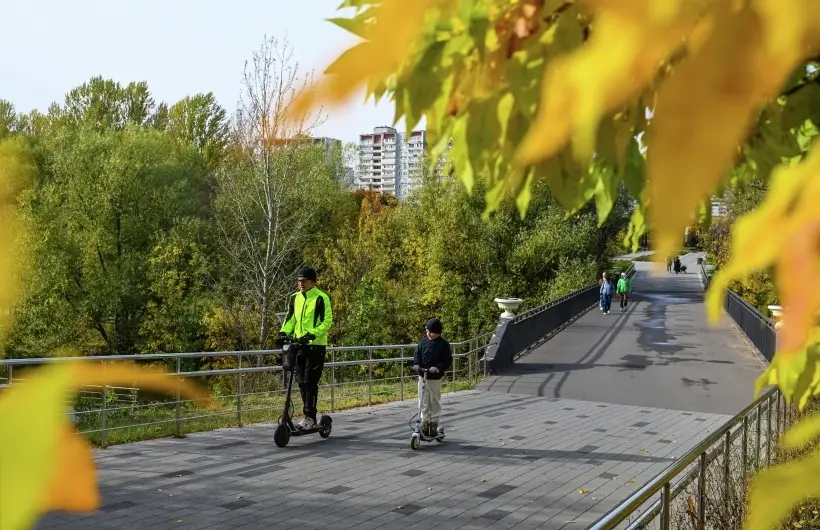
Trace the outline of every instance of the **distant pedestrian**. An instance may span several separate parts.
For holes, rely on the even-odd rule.
[[[626,309],[628,301],[628,295],[631,290],[631,282],[627,277],[625,273],[621,273],[621,276],[617,284],[616,291],[620,296],[620,308],[623,313]]]
[[[672,271],[672,267],[673,261],[671,256],[667,254],[666,259],[666,265],[667,273],[671,273]]]
[[[679,257],[676,257],[674,261],[674,271],[676,274],[680,273],[681,269],[681,262]]]
[[[609,280],[608,274],[605,271],[602,278],[602,282],[599,289],[603,314],[609,314],[611,306],[611,302],[614,290],[613,284]]]

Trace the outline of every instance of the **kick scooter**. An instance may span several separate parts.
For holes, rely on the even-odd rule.
[[[419,410],[410,421],[412,432],[410,443],[411,449],[418,450],[420,446],[420,441],[431,442],[435,441],[441,443],[444,441],[445,436],[443,427],[438,426],[436,435],[431,437],[426,435],[421,428],[421,407],[424,397],[424,393],[427,387],[427,381],[428,369],[421,367],[418,371],[422,381],[422,386],[419,395]],[[415,425],[412,425],[413,419],[415,419]]]
[[[274,441],[277,447],[285,447],[288,443],[291,436],[300,436],[317,433],[324,439],[330,436],[332,425],[332,418],[327,415],[322,415],[314,427],[307,429],[300,429],[293,424],[291,415],[293,410],[292,397],[292,387],[297,356],[303,354],[306,341],[292,342],[288,339],[282,346],[282,367],[287,379],[287,388],[283,414],[274,433]]]

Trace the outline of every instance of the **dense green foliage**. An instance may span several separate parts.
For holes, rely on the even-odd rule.
[[[45,113],[17,114],[10,102],[0,100],[0,142],[23,142],[36,168],[35,177],[18,204],[30,229],[21,236],[31,256],[24,280],[24,294],[14,309],[12,329],[3,346],[5,356],[40,356],[71,352],[91,354],[260,348],[279,325],[274,313],[284,311],[286,296],[295,289],[295,270],[307,263],[319,269],[321,286],[332,295],[336,323],[330,336],[333,344],[404,343],[418,340],[424,321],[435,315],[443,319],[447,335],[456,341],[493,328],[499,311],[492,299],[499,296],[520,296],[530,307],[593,282],[621,241],[631,212],[631,200],[623,185],[606,222],[600,226],[593,204],[570,218],[545,185],[534,185],[527,218],[521,219],[511,192],[491,219],[483,220],[485,193],[468,194],[453,177],[425,178],[426,184],[408,201],[344,187],[342,154],[303,143],[275,145],[264,135],[253,143],[249,121],[263,119],[249,111],[233,122],[210,94],[194,95],[172,105],[156,104],[145,82],[125,86],[96,77],[70,93]],[[489,181],[476,174],[474,186],[485,189]]]

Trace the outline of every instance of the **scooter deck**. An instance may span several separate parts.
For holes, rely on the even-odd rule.
[[[290,436],[299,436],[311,434],[319,432],[325,428],[322,426],[318,426],[310,429],[290,429]]]

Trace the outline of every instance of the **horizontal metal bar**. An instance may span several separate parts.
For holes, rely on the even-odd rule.
[[[699,458],[701,454],[707,451],[729,431],[743,421],[743,417],[748,415],[754,409],[777,392],[777,387],[772,387],[761,396],[724,424],[662,472],[648,482],[617,507],[603,516],[588,529],[591,530],[610,530],[622,522],[654,495],[658,494],[665,484],[670,482],[686,468]]]
[[[162,353],[122,355],[58,357],[11,359],[0,359],[0,366],[38,365],[65,362],[94,361],[153,361],[182,358],[226,357],[239,356],[254,356],[277,355],[282,353],[282,349],[267,349],[265,350],[223,351],[213,352],[196,352]],[[398,344],[396,345],[355,346],[336,346],[327,348],[328,352],[381,351],[386,350],[416,350],[417,344]],[[476,336],[467,341],[452,342],[450,346],[457,347],[470,344],[474,341],[491,337],[491,332]],[[456,357],[468,355],[470,351],[453,355]]]

